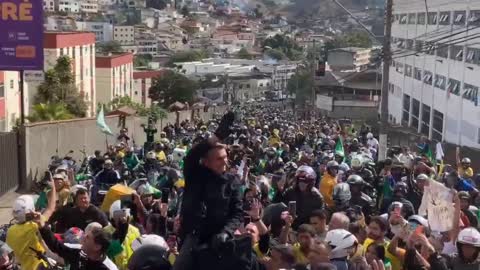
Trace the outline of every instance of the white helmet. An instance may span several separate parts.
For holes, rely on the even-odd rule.
[[[146,234],[139,237],[132,242],[131,247],[133,251],[135,251],[141,247],[147,245],[159,246],[167,250],[169,249],[168,245],[164,238],[160,236],[153,234]]]
[[[12,214],[14,218],[15,219],[20,223],[22,223],[26,221],[26,214],[35,211],[34,200],[32,196],[30,195],[20,195],[15,201],[13,205]]]
[[[109,215],[110,219],[113,219],[114,217],[114,213],[116,212],[123,211],[128,219],[129,216],[130,218],[130,209],[125,207],[126,206],[122,205],[122,201],[120,200],[115,200],[110,207],[109,211]]]
[[[335,230],[328,231],[326,236],[325,241],[331,248],[331,255],[330,257],[334,259],[339,258],[344,258],[349,256],[349,249],[353,247],[355,244],[359,244],[356,238],[353,234],[348,231],[344,229],[333,229]]]
[[[470,227],[463,229],[459,234],[457,239],[457,243],[467,244],[468,245],[472,245],[475,247],[480,247],[480,233],[476,228],[472,227]]]
[[[351,161],[351,167],[354,168],[361,168],[363,164],[361,157],[362,156],[356,155],[358,156],[353,157]]]
[[[156,155],[155,152],[151,151],[149,151],[146,156],[147,159],[156,159]]]
[[[413,215],[408,218],[409,223],[410,222],[416,222],[420,225],[421,225],[426,228],[429,228],[429,224],[427,219],[419,215]]]

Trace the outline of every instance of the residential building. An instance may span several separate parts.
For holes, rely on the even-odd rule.
[[[367,48],[347,47],[348,48],[333,49],[328,52],[328,63],[332,70],[354,70],[358,71],[366,69],[370,63],[371,57],[371,49]]]
[[[54,12],[55,10],[55,0],[43,0],[43,10],[47,12]]]
[[[20,103],[19,80],[19,73],[16,71],[0,71],[0,132],[4,132],[11,131],[15,125],[18,118],[20,118]]]
[[[133,26],[114,26],[113,29],[113,40],[118,41],[122,46],[125,45],[133,45],[135,42],[135,27]]]
[[[52,16],[47,16],[44,20],[44,30],[49,31],[77,31],[77,26],[74,18],[70,16],[66,16],[50,15]]]
[[[391,123],[409,127],[433,140],[450,142],[459,145],[480,148],[480,107],[478,107],[478,93],[480,85],[480,39],[479,35],[480,15],[480,1],[459,0],[447,2],[440,0],[432,0],[428,2],[428,14],[425,10],[425,2],[421,0],[405,0],[394,4],[394,20],[392,28],[393,48],[392,64],[389,71],[389,88],[383,90],[388,92],[388,118]]]
[[[68,56],[71,60],[72,71],[74,79],[74,83],[78,90],[84,97],[88,107],[87,116],[95,115],[96,109],[95,86],[95,34],[86,32],[44,32],[44,71],[47,71],[55,66],[58,58],[61,56]],[[26,76],[25,82],[25,103],[26,115],[30,112],[34,97],[37,92],[37,88],[43,79],[39,80],[37,76]]]
[[[151,105],[151,100],[149,97],[149,90],[152,85],[154,79],[159,77],[163,74],[164,70],[133,70],[133,91],[132,100],[135,102],[140,103],[148,107]]]
[[[332,71],[328,66],[324,76],[315,78],[315,85],[316,91],[315,106],[324,114],[336,118],[347,118],[367,120],[375,120],[378,116],[378,106],[380,98],[381,88],[381,75],[375,70],[365,70],[360,72],[354,71]]]
[[[113,26],[111,23],[105,22],[92,22],[84,21],[86,22],[78,21],[77,20],[76,25],[78,30],[83,31],[93,32],[95,35],[96,42],[100,42],[100,43],[112,41],[113,39]]]
[[[260,73],[254,72],[250,72],[252,73],[229,74],[228,79],[230,84],[228,88],[232,90],[226,93],[229,101],[247,101],[253,99],[257,99],[265,96],[265,92],[272,90],[271,85],[272,87],[271,79],[268,75]]]
[[[119,54],[97,55],[96,58],[96,86],[98,90],[96,93],[97,102],[103,103],[107,103],[116,97],[128,96],[133,97],[133,53],[117,53]]]
[[[70,13],[79,13],[80,11],[80,3],[79,1],[71,0],[60,0],[58,3],[58,11]]]
[[[97,13],[98,11],[98,1],[96,0],[83,0],[80,5],[80,11],[84,13]]]

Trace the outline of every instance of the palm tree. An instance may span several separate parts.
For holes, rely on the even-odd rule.
[[[63,120],[71,119],[74,117],[66,108],[65,104],[61,103],[40,103],[33,106],[33,111],[31,115],[26,118],[31,122],[50,121]]]

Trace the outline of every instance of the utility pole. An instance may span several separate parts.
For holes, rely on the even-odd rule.
[[[381,131],[385,131],[385,127],[388,122],[388,99],[389,91],[388,93],[389,83],[389,72],[391,64],[391,37],[393,5],[393,0],[386,0],[385,19],[385,31],[383,43],[383,61],[382,84],[381,93],[380,114],[380,118],[381,122],[380,129]]]

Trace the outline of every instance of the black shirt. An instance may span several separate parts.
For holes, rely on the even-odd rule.
[[[48,227],[44,227],[39,229],[41,235],[46,244],[50,250],[56,253],[66,261],[70,266],[70,270],[118,270],[114,263],[105,256],[103,260],[96,261],[89,259],[84,252],[80,249],[71,248],[66,246],[58,241]]]
[[[55,211],[49,221],[52,224],[57,222],[55,227],[57,233],[62,233],[72,227],[77,227],[84,230],[89,223],[96,222],[100,223],[104,227],[108,225],[108,220],[106,215],[99,209],[95,205],[91,205],[83,212],[77,207],[71,207],[67,206]]]

